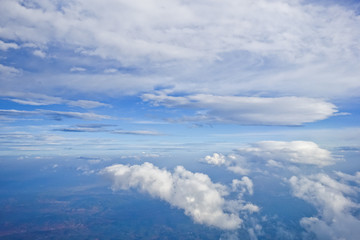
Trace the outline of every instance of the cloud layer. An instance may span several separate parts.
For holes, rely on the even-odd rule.
[[[341,97],[358,96],[360,86],[358,82],[360,42],[359,18],[352,6],[325,5],[296,0],[291,2],[283,0],[269,1],[229,0],[216,2],[170,0],[172,1],[149,1],[145,4],[141,1],[107,0],[100,4],[95,1],[76,0],[69,3],[54,2],[49,0],[37,1],[3,0],[0,12],[0,48],[4,51],[17,51],[22,48],[28,48],[44,57],[51,57],[52,46],[63,46],[64,50],[72,52],[83,57],[99,57],[105,60],[115,60],[121,66],[133,66],[153,75],[151,80],[138,72],[130,73],[132,92],[138,93],[144,90],[151,90],[159,86],[170,86],[177,91],[203,93],[218,95],[271,95],[307,97]],[[46,81],[47,76],[42,80],[51,86],[58,85],[82,91],[100,91],[108,93],[116,82],[109,76],[102,74],[108,69],[117,69],[112,66],[105,66],[99,75],[91,77],[82,73],[83,67],[75,67],[70,81],[66,80],[69,76],[64,74],[55,81]],[[117,92],[130,84],[123,81],[117,87]],[[128,77],[120,71],[114,73],[117,79]],[[80,66],[84,61],[80,61],[72,66]],[[142,84],[135,84],[140,80]]]
[[[111,166],[104,169],[102,172],[113,180],[113,190],[135,188],[166,201],[175,206],[184,210],[186,215],[192,217],[195,222],[218,227],[224,229],[234,229],[239,228],[242,221],[236,212],[228,213],[224,211],[226,204],[224,196],[228,194],[225,186],[220,184],[213,183],[207,175],[200,173],[193,173],[185,169],[181,166],[176,167],[173,173],[164,169],[160,169],[150,163],[145,163],[141,165],[135,165],[129,166],[120,164]],[[233,183],[235,189],[245,187],[252,193],[252,184],[250,179],[246,178]],[[255,205],[247,205],[254,207],[250,210],[258,210]]]
[[[339,6],[333,6],[329,8],[319,5],[305,4],[301,1],[288,2],[283,0],[254,2],[248,0],[215,2],[185,2],[176,0],[166,1],[149,1],[146,5],[141,1],[124,1],[106,0],[100,5],[95,1],[76,0],[69,3],[55,3],[51,1],[11,1],[5,0],[2,5],[1,20],[14,19],[2,28],[1,36],[8,39],[18,38],[25,42],[35,42],[39,44],[46,44],[52,42],[63,42],[70,45],[81,46],[84,53],[97,55],[107,58],[116,58],[122,61],[132,61],[139,58],[147,57],[151,59],[159,60],[199,58],[214,58],[218,53],[239,50],[244,50],[267,56],[278,54],[288,61],[308,61],[322,54],[333,56],[344,54],[340,50],[348,49],[359,50],[359,43],[357,26],[358,20],[354,13]],[[312,39],[312,44],[304,44],[308,39]],[[345,25],[349,27],[345,29],[340,28]],[[349,31],[353,25],[355,31]],[[333,18],[334,13],[338,18]],[[347,51],[348,55],[354,54]]]

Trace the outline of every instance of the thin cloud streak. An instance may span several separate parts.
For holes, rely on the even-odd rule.
[[[20,110],[10,109],[0,109],[0,115],[3,116],[17,117],[36,116],[46,116],[51,118],[55,120],[61,120],[64,118],[72,118],[86,120],[95,120],[112,119],[112,117],[104,115],[101,115],[93,113],[71,112],[60,111],[44,110],[43,109],[31,111]]]

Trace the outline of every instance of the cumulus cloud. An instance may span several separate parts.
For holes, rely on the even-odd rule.
[[[296,166],[302,166],[311,165],[319,167],[323,167],[335,164],[338,159],[332,155],[330,151],[320,148],[316,143],[307,141],[292,141],[288,142],[280,141],[262,141],[260,142],[254,143],[248,146],[235,149],[233,153],[226,155],[219,153],[214,153],[213,155],[209,155],[202,159],[202,161],[212,165],[225,166],[228,170],[238,174],[245,175],[251,173],[249,172],[259,168],[258,164],[260,161],[262,171],[264,166],[271,168],[285,169],[292,170],[297,169]]]
[[[325,174],[318,174],[316,175],[298,177],[294,176],[289,179],[289,182],[293,190],[294,196],[303,199],[316,207],[318,211],[318,216],[302,218],[300,223],[307,231],[315,234],[318,239],[344,239],[353,240],[357,239],[360,234],[360,218],[353,213],[359,210],[360,206],[359,203],[354,201],[354,196],[357,196],[358,192],[358,188],[338,181]]]
[[[168,107],[176,107],[191,108],[203,111],[192,117],[187,117],[183,119],[186,121],[216,122],[226,123],[264,125],[300,125],[308,122],[312,122],[325,119],[333,115],[337,112],[336,106],[330,103],[318,99],[295,97],[266,98],[258,97],[222,96],[218,96],[206,94],[202,94],[183,96],[169,96],[163,93],[157,94],[143,94],[143,100],[152,102],[155,105],[162,105]]]
[[[226,203],[224,197],[228,194],[224,185],[213,183],[207,175],[200,173],[193,173],[180,166],[176,167],[173,173],[164,169],[160,169],[150,163],[143,163],[145,164],[131,166],[119,164],[108,167],[102,170],[102,173],[106,175],[112,179],[113,183],[113,190],[135,188],[143,192],[148,193],[152,196],[159,198],[168,202],[172,205],[184,210],[186,215],[190,216],[195,222],[229,230],[239,228],[242,222],[237,213],[224,211]],[[246,180],[242,180],[238,185],[247,185]]]
[[[230,154],[226,156],[220,153],[213,153],[213,155],[208,155],[204,157],[201,161],[211,165],[221,166],[225,166],[228,170],[241,175],[245,175],[249,173],[250,171],[248,168],[248,163],[247,165],[246,159],[243,158],[235,155],[234,154]]]
[[[316,143],[308,141],[293,141],[289,142],[279,141],[263,141],[253,144],[249,147],[244,147],[236,149],[236,153],[241,156],[246,158],[251,159],[257,158],[267,162],[271,165],[280,165],[276,162],[280,161],[284,163],[290,163],[311,165],[315,165],[319,167],[322,167],[330,165],[335,164],[336,160],[332,155],[330,151],[320,148]]]
[[[211,156],[209,155],[204,158],[204,161],[209,164],[216,165],[221,165],[225,164],[226,160],[225,161],[225,156],[221,154],[217,153],[213,153],[213,155]]]

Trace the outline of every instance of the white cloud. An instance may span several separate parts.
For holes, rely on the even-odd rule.
[[[0,96],[4,97],[8,97],[8,100],[21,104],[28,105],[39,106],[43,105],[60,104],[64,102],[63,98],[50,96],[47,95],[28,92],[5,91],[0,91]]]
[[[0,40],[0,50],[5,51],[7,51],[9,49],[17,49],[20,47],[15,43],[7,43]]]
[[[108,68],[110,69],[106,69],[105,68],[104,73],[111,74],[118,72],[118,70],[114,68]]]
[[[251,179],[246,176],[243,176],[241,180],[235,179],[232,182],[232,187],[233,191],[239,191],[240,188],[240,192],[243,193],[247,191],[251,196],[253,193],[253,183]]]
[[[19,74],[21,72],[20,70],[13,67],[2,65],[4,64],[0,64],[0,75],[4,75],[7,76]]]
[[[28,116],[46,116],[52,118],[56,120],[61,120],[64,118],[73,118],[87,120],[94,120],[111,119],[111,117],[106,115],[101,115],[93,113],[72,112],[60,111],[45,110],[39,109],[41,110],[28,111],[24,110],[6,109],[0,109],[0,116],[11,116],[15,117]]]
[[[337,181],[325,174],[319,174],[315,175],[298,177],[294,176],[289,179],[289,182],[293,190],[293,195],[314,205],[318,210],[320,216],[312,217],[306,217],[301,219],[301,224],[307,231],[315,233],[317,239],[342,239],[353,240],[357,239],[360,234],[360,219],[352,213],[360,208],[359,203],[353,201],[354,198],[350,197],[356,195],[356,188],[346,184]]]
[[[150,163],[145,163],[141,165],[134,165],[130,166],[118,164],[106,168],[101,172],[111,178],[113,182],[113,190],[135,188],[143,192],[149,193],[152,197],[157,197],[168,202],[172,205],[185,210],[186,215],[192,217],[195,222],[218,227],[224,229],[234,229],[239,228],[242,221],[236,213],[228,213],[224,212],[224,207],[226,203],[224,196],[227,195],[226,187],[220,184],[213,183],[207,175],[200,173],[193,173],[185,169],[181,166],[176,167],[173,173],[164,169],[160,169]]]
[[[140,135],[157,136],[162,135],[162,134],[156,131],[144,130],[132,130],[134,131],[126,130],[115,130],[111,132],[117,134],[134,135]]]
[[[262,141],[257,143],[253,144],[249,147],[244,147],[236,149],[236,153],[241,156],[249,159],[256,158],[260,159],[269,163],[270,160],[275,161],[280,161],[284,163],[290,163],[311,165],[315,165],[319,167],[322,167],[330,165],[335,164],[336,160],[331,154],[328,150],[320,148],[316,143],[308,141],[293,141],[289,142],[277,141]]]
[[[201,161],[205,162],[208,164],[215,165],[219,166],[224,165],[228,170],[233,172],[237,174],[244,175],[248,174],[250,171],[247,167],[247,165],[246,160],[233,154],[226,156],[220,153],[213,153],[213,155],[208,155],[204,157]]]
[[[276,167],[281,168],[285,167],[279,162],[275,161],[271,159],[269,160],[268,160],[266,165],[272,167]]]
[[[337,112],[336,106],[330,103],[317,99],[294,97],[268,98],[254,97],[224,96],[217,96],[206,94],[201,94],[185,96],[169,96],[163,93],[157,94],[143,94],[143,100],[152,102],[155,105],[163,105],[167,107],[176,107],[191,108],[203,111],[196,116],[187,117],[183,120],[192,121],[213,122],[262,125],[300,125],[308,122],[312,122],[325,119],[333,115]]]
[[[356,172],[355,175],[346,174],[338,171],[335,172],[335,173],[344,180],[349,182],[351,181],[357,183],[359,186],[360,184],[360,171]]]
[[[36,50],[32,52],[34,53],[33,54],[38,57],[43,58],[47,57],[46,56],[46,53],[40,50]]]
[[[251,170],[243,166],[239,165],[239,163],[238,162],[234,163],[235,162],[229,164],[233,164],[228,166],[227,167],[228,170],[233,172],[237,174],[244,175],[248,174],[250,171]]]
[[[7,97],[7,101],[8,100],[21,104],[26,105],[38,106],[58,104],[66,104],[71,106],[75,106],[87,109],[91,108],[102,107],[110,107],[110,105],[96,101],[86,100],[69,100],[59,97],[50,96],[43,94],[27,92],[5,91],[0,91],[0,96]]]
[[[79,100],[73,101],[67,100],[69,101],[65,101],[68,105],[75,106],[83,108],[90,108],[105,107],[109,107],[110,105],[96,101],[86,100]]]
[[[79,67],[72,67],[70,70],[70,72],[84,72],[87,70],[85,68]]]
[[[258,171],[262,172],[268,168],[274,170],[274,168],[288,170],[293,172],[297,172],[301,171],[301,167],[308,166],[312,166],[323,167],[335,164],[340,159],[333,156],[330,151],[320,148],[316,143],[307,141],[292,141],[288,142],[280,141],[262,141],[260,142],[254,143],[248,146],[235,149],[232,154],[225,155],[218,153],[206,156],[202,161],[212,165],[225,166],[227,170],[231,171],[237,174],[246,175],[253,171]]]
[[[360,72],[359,62],[360,40],[359,19],[356,11],[350,7],[328,4],[307,3],[303,1],[267,0],[258,1],[240,0],[210,1],[182,1],[178,0],[162,1],[149,0],[145,5],[142,1],[109,0],[103,1],[101,5],[95,1],[76,0],[69,3],[29,1],[3,0],[0,15],[1,29],[0,38],[31,44],[48,46],[55,45],[74,50],[81,54],[95,55],[105,59],[114,59],[125,65],[139,66],[153,70],[161,80],[159,85],[171,85],[177,91],[210,93],[216,95],[264,95],[323,97],[339,97],[358,96],[360,87],[358,79]],[[106,91],[105,87],[98,83],[99,89],[85,79],[67,86],[81,90]],[[151,81],[149,89],[153,89],[158,84]],[[136,93],[143,91],[142,86],[137,86]],[[99,75],[97,82],[105,83]]]
[[[209,155],[204,158],[204,161],[209,164],[216,165],[221,165],[225,164],[225,156],[221,154],[217,153],[213,153],[213,155],[211,156]]]
[[[11,39],[17,37],[24,41],[30,41],[44,43],[54,41],[59,41],[84,47],[84,52],[109,58],[117,58],[122,61],[129,61],[145,57],[153,59],[167,60],[177,58],[193,58],[200,57],[213,58],[217,53],[238,50],[245,50],[267,56],[279,55],[288,61],[308,61],[322,54],[333,56],[352,55],[350,49],[358,50],[358,20],[353,12],[338,6],[327,7],[313,4],[304,4],[300,1],[289,2],[281,0],[256,2],[245,0],[239,1],[205,2],[157,1],[153,0],[145,4],[140,1],[123,1],[107,0],[100,5],[95,1],[80,0],[58,6],[48,0],[46,5],[37,3],[37,8],[30,1],[26,4],[22,4],[18,1],[7,1],[3,2],[2,20],[13,18],[13,22],[8,22],[4,27],[1,35]],[[302,44],[312,38],[312,44]]]

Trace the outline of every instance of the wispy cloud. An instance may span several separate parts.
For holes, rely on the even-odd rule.
[[[127,130],[115,130],[111,132],[117,134],[134,135],[143,135],[156,136],[163,135],[163,134],[156,131],[144,130],[135,130],[131,131]]]
[[[60,111],[44,110],[40,110],[28,111],[22,110],[6,109],[0,109],[0,115],[5,116],[21,117],[24,116],[46,116],[51,118],[55,120],[61,120],[64,118],[74,118],[86,120],[94,120],[111,119],[111,117],[106,115],[101,115],[93,113],[71,112]]]
[[[87,70],[85,68],[81,67],[72,67],[70,70],[70,72],[84,72]]]
[[[7,65],[0,64],[0,75],[8,76],[12,75],[16,75],[21,73],[21,70],[18,69],[10,66],[5,66]]]
[[[7,100],[21,104],[25,105],[40,106],[59,104],[66,104],[66,105],[79,107],[87,109],[101,107],[110,107],[111,105],[103,103],[97,101],[87,100],[70,100],[59,97],[49,96],[45,94],[27,92],[5,91],[0,91],[0,96],[6,97]]]
[[[104,132],[113,134],[130,135],[155,136],[160,136],[165,135],[157,131],[145,130],[131,130],[115,129],[113,128],[118,126],[117,125],[105,124],[81,124],[77,126],[57,128],[53,129],[54,131],[71,132],[87,132],[91,133]]]

